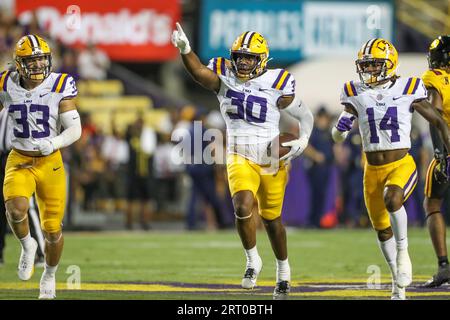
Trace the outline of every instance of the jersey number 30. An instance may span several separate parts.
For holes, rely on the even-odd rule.
[[[261,123],[265,122],[266,118],[267,110],[267,101],[265,98],[252,95],[248,95],[247,98],[244,93],[239,92],[231,90],[227,90],[226,97],[231,99],[231,105],[238,107],[236,112],[227,111],[227,115],[232,119],[240,119],[245,120],[250,123]],[[260,107],[260,111],[259,116],[254,116],[253,109],[255,104],[258,104]],[[244,107],[244,102],[245,104],[245,110]]]
[[[390,130],[391,132],[390,142],[400,142],[400,136],[398,132],[399,128],[397,112],[397,107],[388,107],[384,116],[380,123],[380,130]],[[377,130],[374,113],[374,108],[367,108],[366,111],[368,118],[370,130],[370,143],[379,143],[380,141]]]
[[[42,126],[43,131],[31,130],[31,138],[42,138],[50,136],[49,121],[49,107],[45,105],[31,104],[29,109],[29,113],[34,113],[39,112],[42,114],[42,118],[35,118],[36,124]],[[19,131],[16,126],[14,129],[14,133],[15,137],[20,138],[30,138],[30,129],[29,124],[27,120],[27,106],[24,104],[18,104],[16,105],[10,105],[9,109],[9,113],[20,112],[20,117],[15,118],[17,124],[22,126],[22,131]]]

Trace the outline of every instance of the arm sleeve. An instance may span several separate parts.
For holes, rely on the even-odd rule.
[[[313,114],[305,103],[300,100],[299,98],[295,97],[292,103],[288,106],[282,110],[298,121],[300,129],[299,134],[300,137],[305,136],[309,138],[311,134],[313,128],[314,122]]]
[[[70,145],[81,137],[81,124],[80,117],[77,110],[70,110],[59,115],[61,123],[65,130],[57,136],[51,139],[50,140],[55,150],[65,147]]]

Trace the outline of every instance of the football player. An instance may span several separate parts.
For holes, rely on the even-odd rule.
[[[400,78],[396,73],[398,62],[398,54],[395,48],[390,42],[380,38],[367,41],[359,51],[356,66],[360,81],[350,81],[344,84],[341,96],[341,103],[346,107],[332,131],[333,139],[337,142],[343,141],[352,127],[353,121],[357,118],[367,161],[364,170],[364,198],[372,225],[377,233],[379,246],[390,268],[392,275],[392,299],[405,299],[405,289],[412,281],[412,266],[408,252],[407,225],[407,215],[403,204],[413,191],[418,178],[415,162],[408,152],[411,146],[410,135],[412,116],[414,109],[437,128],[442,135],[445,145],[449,147],[450,143],[447,125],[434,108],[427,102],[427,92],[421,78]]]
[[[274,299],[286,299],[289,293],[291,276],[288,260],[286,233],[281,221],[281,213],[286,183],[288,176],[285,161],[299,156],[307,146],[313,123],[313,117],[310,111],[295,94],[295,80],[289,72],[283,69],[268,69],[269,49],[266,40],[261,34],[251,31],[242,33],[232,44],[230,58],[219,57],[211,59],[208,66],[202,64],[196,54],[192,51],[188,40],[179,23],[172,36],[172,43],[179,48],[184,65],[192,77],[204,87],[215,92],[219,100],[221,112],[227,125],[227,168],[229,184],[236,220],[236,226],[244,248],[247,260],[246,268],[242,283],[242,288],[251,289],[255,287],[257,278],[262,268],[262,261],[256,248],[256,230],[255,221],[252,217],[252,210],[257,200],[259,207],[259,214],[262,218],[276,257],[277,268],[275,289],[273,295]],[[280,109],[284,111],[300,123],[300,137],[282,144],[291,150],[283,156],[273,172],[265,171],[268,161],[266,152],[271,143],[279,134]]]
[[[8,221],[22,248],[18,268],[18,275],[21,280],[29,280],[34,272],[34,261],[37,244],[34,239],[30,237],[27,212],[29,208],[29,199],[35,192],[41,219],[41,226],[45,239],[45,267],[40,282],[40,299],[55,299],[55,275],[63,247],[62,224],[65,209],[66,183],[65,171],[59,149],[67,146],[78,140],[81,134],[80,118],[73,98],[78,94],[74,80],[70,75],[51,72],[52,58],[50,47],[45,40],[38,36],[30,34],[21,38],[16,45],[14,55],[16,70],[12,72],[6,71],[0,74],[0,107],[8,109],[8,127],[13,128],[12,141],[12,149],[7,159],[3,189]]]
[[[424,206],[426,214],[427,225],[433,245],[438,261],[438,271],[432,278],[423,285],[426,287],[437,287],[450,280],[450,267],[447,255],[446,238],[446,228],[444,219],[441,213],[441,208],[444,197],[449,187],[449,183],[445,176],[445,168],[446,164],[445,157],[450,151],[444,148],[438,132],[433,126],[429,126],[434,148],[437,151],[436,158],[432,160],[428,168],[426,177]],[[432,42],[430,46],[428,55],[429,69],[422,75],[422,79],[428,91],[429,98],[433,107],[437,109],[442,115],[448,126],[450,126],[450,36],[446,35],[439,37]]]

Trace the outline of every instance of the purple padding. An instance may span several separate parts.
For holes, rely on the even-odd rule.
[[[287,184],[283,206],[282,217],[283,222],[287,225],[296,226],[303,226],[307,224],[310,207],[310,188],[308,182],[308,178],[305,173],[302,158],[297,158],[292,161],[288,184]]]
[[[326,192],[324,211],[322,214],[322,218],[324,215],[332,212],[336,214],[336,200],[338,192],[337,188],[338,182],[338,169],[333,165],[331,169],[330,177],[329,178],[327,188],[327,194]]]

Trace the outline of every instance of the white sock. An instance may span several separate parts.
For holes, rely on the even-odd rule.
[[[45,263],[44,271],[46,275],[52,276],[55,275],[56,271],[57,271],[58,265],[54,266],[50,266]]]
[[[403,249],[407,249],[408,245],[407,232],[407,213],[403,205],[400,209],[394,212],[389,212],[392,229],[396,240],[397,248],[401,250]]]
[[[32,242],[32,238],[29,232],[24,238],[18,240],[20,241],[22,246],[25,251],[29,250]]]
[[[291,281],[291,275],[290,268],[289,264],[288,259],[284,260],[278,260],[277,258],[276,262],[277,266],[276,281],[277,283],[281,281]]]
[[[391,238],[383,242],[379,240],[378,241],[379,246],[387,263],[389,267],[394,281],[396,280],[397,268],[396,264],[397,248],[396,244],[395,237],[391,237]]]
[[[258,253],[256,245],[254,245],[256,246],[248,250],[245,250],[245,252],[247,260],[247,268],[254,268],[258,269],[260,268],[261,260]]]

